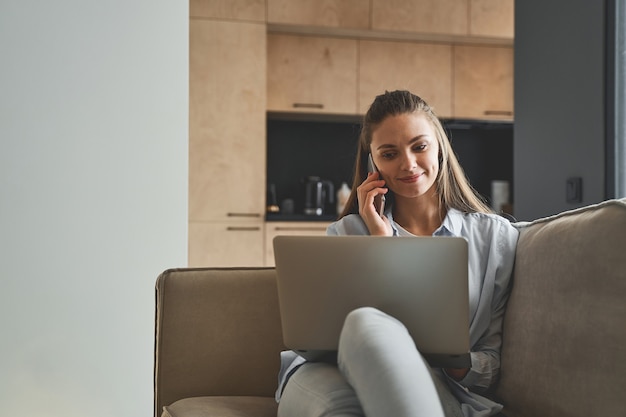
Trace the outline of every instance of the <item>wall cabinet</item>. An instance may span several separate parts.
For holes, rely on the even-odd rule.
[[[191,19],[190,24],[189,194],[189,262],[194,266],[219,260],[219,265],[228,265],[235,261],[242,261],[241,253],[258,254],[257,265],[262,265],[263,219],[265,208],[265,170],[266,34],[265,25],[250,23]],[[247,233],[226,233],[234,231],[243,232],[242,227],[255,228],[253,235],[258,235],[257,242]],[[218,266],[214,262],[203,265]]]
[[[369,1],[357,0],[327,0],[323,1],[299,0],[268,0],[268,23],[273,24],[283,24],[342,28],[359,29],[369,29],[370,6]]]
[[[497,120],[512,120],[514,115],[513,108],[513,49],[509,47],[462,46],[454,46],[454,117],[459,118],[484,119]]]
[[[326,229],[331,222],[321,222],[315,221],[313,222],[267,222],[265,232],[265,266],[275,266],[274,259],[273,241],[274,237],[281,235],[296,236],[322,236],[326,235]]]
[[[267,63],[268,67],[267,88],[268,92],[267,103],[267,110],[274,111],[309,112],[344,114],[356,114],[357,81],[356,77],[357,55],[357,41],[353,39],[285,35],[281,34],[268,34]]]
[[[470,0],[469,35],[483,37],[497,37],[513,39],[514,35],[514,0]]]
[[[468,0],[372,0],[372,29],[376,30],[410,32],[464,36],[468,34]]]
[[[359,41],[359,69],[358,73],[359,85],[359,112],[364,114],[375,97],[387,90],[405,89],[413,92],[426,100],[435,110],[439,116],[448,117],[452,116],[452,45],[409,42],[375,41]]]

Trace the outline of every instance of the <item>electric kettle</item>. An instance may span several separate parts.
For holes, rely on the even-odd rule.
[[[319,177],[313,176],[309,176],[304,179],[304,214],[309,215],[314,215],[318,216],[323,215],[326,210],[328,205],[334,204],[334,186],[332,182],[328,180],[323,180]]]

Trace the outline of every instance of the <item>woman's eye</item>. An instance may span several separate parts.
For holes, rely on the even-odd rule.
[[[385,152],[387,153],[382,153],[381,156],[386,159],[389,159],[393,158],[394,154],[389,152]]]
[[[417,152],[425,150],[427,147],[427,145],[425,144],[420,144],[422,145],[417,145],[413,147],[414,151],[418,151]]]

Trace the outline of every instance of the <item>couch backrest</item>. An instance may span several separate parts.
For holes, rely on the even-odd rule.
[[[504,403],[506,416],[596,416],[623,415],[626,408],[624,393],[626,388],[626,200],[610,201],[529,223],[517,224],[521,232],[517,251],[513,285],[504,325],[501,378],[497,393]]]
[[[277,377],[280,366],[280,351],[284,349],[282,339],[275,273],[273,268],[200,268],[196,269],[174,269],[163,272],[157,280],[156,289],[155,369],[154,373],[155,395],[155,415],[160,415],[161,407],[179,399],[196,396],[222,395],[263,396],[273,397],[277,384]]]

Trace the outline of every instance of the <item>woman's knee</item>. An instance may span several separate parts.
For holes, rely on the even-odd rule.
[[[398,320],[384,312],[374,307],[360,307],[350,312],[347,316],[344,322],[341,339],[359,339],[359,343],[363,343],[362,337],[368,339],[379,337],[377,335],[386,335],[399,333],[401,334],[408,333],[404,325]]]

